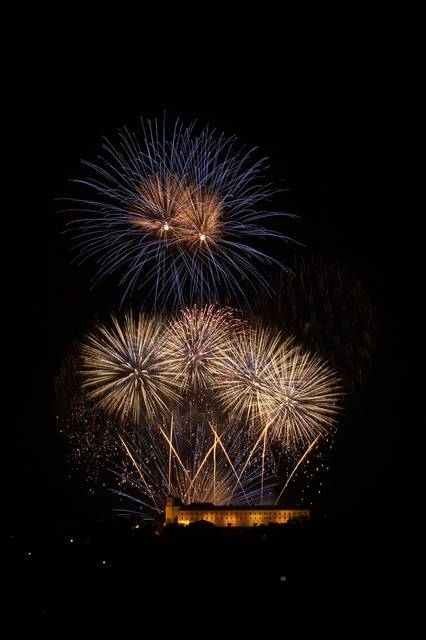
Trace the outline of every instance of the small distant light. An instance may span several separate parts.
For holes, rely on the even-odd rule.
[[[74,538],[70,538],[69,541],[69,543],[72,543],[70,544],[74,543]]]
[[[106,560],[102,560],[102,565],[105,566],[106,564]]]
[[[140,527],[139,524],[137,524],[132,528],[137,529],[141,528]]]
[[[282,582],[286,582],[287,580],[287,576],[280,576],[280,581]]]
[[[205,241],[206,237],[204,234],[200,234],[200,239],[201,241]]]
[[[163,228],[164,228],[165,231],[168,231],[170,227],[169,226],[167,223],[165,223]]]
[[[32,552],[28,552],[28,556],[31,556],[32,554]]]

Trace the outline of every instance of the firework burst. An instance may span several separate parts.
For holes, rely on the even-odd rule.
[[[90,196],[74,200],[76,217],[71,223],[77,230],[78,261],[93,258],[97,264],[96,280],[117,270],[122,271],[123,299],[135,289],[147,286],[152,292],[156,302],[182,306],[185,297],[190,302],[213,302],[225,291],[240,301],[245,296],[242,284],[261,284],[268,288],[268,283],[257,268],[261,262],[281,264],[253,245],[253,239],[279,238],[288,241],[289,237],[261,225],[270,217],[287,214],[262,210],[260,203],[270,198],[274,191],[268,184],[262,184],[261,174],[266,160],[252,160],[253,150],[245,151],[237,149],[234,138],[227,139],[206,128],[196,135],[194,124],[186,127],[176,121],[171,136],[167,134],[165,122],[142,123],[143,136],[124,130],[120,132],[117,146],[106,140],[96,163],[85,162],[91,173],[91,177],[77,181],[90,191]]]
[[[318,354],[312,354],[297,347],[288,350],[284,345],[279,354],[277,372],[273,383],[269,387],[265,404],[266,410],[265,422],[268,426],[268,433],[271,440],[288,450],[298,450],[309,445],[318,437],[326,438],[335,426],[338,403],[342,396],[341,380],[334,370],[326,364]]]
[[[257,326],[246,330],[233,337],[222,352],[220,359],[220,374],[216,379],[215,391],[224,409],[232,414],[238,419],[253,424],[263,418],[269,405],[269,391],[278,374],[279,355],[283,347],[280,334],[262,326]],[[291,339],[284,344],[290,348]]]
[[[279,499],[320,442],[332,438],[341,392],[340,378],[321,357],[304,350],[290,338],[284,340],[278,331],[259,325],[251,327],[236,316],[233,310],[211,306],[186,308],[165,324],[155,316],[127,314],[121,323],[114,316],[109,327],[100,325],[88,335],[79,350],[85,396],[80,400],[71,388],[73,401],[69,431],[75,431],[79,450],[108,459],[121,483],[120,494],[138,503],[138,509],[147,514],[162,511],[166,495],[172,494],[187,502],[212,502],[216,504],[245,501],[263,502],[265,497]],[[283,457],[287,460],[288,473],[279,497],[272,495],[272,478],[276,479]],[[65,369],[60,387],[64,390],[70,384]],[[107,427],[105,438],[100,427],[105,423]]]
[[[162,323],[155,317],[149,318],[141,312],[136,318],[129,312],[121,323],[113,315],[110,328],[101,324],[87,336],[81,348],[82,358],[83,390],[106,412],[117,417],[122,421],[132,420],[138,424],[144,417],[153,418],[160,413],[168,413],[170,404],[180,399],[173,374],[167,369],[163,348],[164,342],[163,338],[164,330]]]
[[[221,361],[231,339],[239,335],[243,329],[243,324],[231,309],[217,307],[213,305],[201,307],[196,306],[182,310],[170,324],[165,336],[165,347],[167,354],[168,365],[175,373],[181,387],[196,393],[204,392],[212,387],[221,369]]]
[[[296,449],[307,446],[319,435],[324,435],[334,426],[337,402],[341,396],[339,376],[317,355],[312,355],[295,345],[293,337],[283,341],[280,333],[264,327],[257,327],[241,333],[222,357],[222,373],[218,380],[216,391],[223,407],[241,420],[247,421],[251,429],[259,430],[285,449]]]

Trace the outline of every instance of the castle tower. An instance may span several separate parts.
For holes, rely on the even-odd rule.
[[[165,519],[165,524],[171,524],[177,522],[178,518],[178,513],[180,509],[180,506],[176,505],[174,497],[168,496],[166,500]]]

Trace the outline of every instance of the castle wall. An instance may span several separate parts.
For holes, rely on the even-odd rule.
[[[295,518],[310,518],[310,509],[304,509],[287,510],[279,509],[263,509],[259,508],[243,510],[203,510],[193,511],[193,510],[178,509],[177,520],[178,523],[184,525],[203,520],[218,526],[248,527],[263,524],[285,524]]]

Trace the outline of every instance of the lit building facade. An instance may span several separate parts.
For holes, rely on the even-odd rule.
[[[166,503],[165,524],[176,523],[182,525],[188,525],[194,522],[205,521],[221,527],[250,527],[258,525],[279,524],[285,524],[294,519],[309,519],[311,515],[310,509],[287,509],[277,506],[217,506],[207,503],[183,505],[177,498],[168,497]]]

